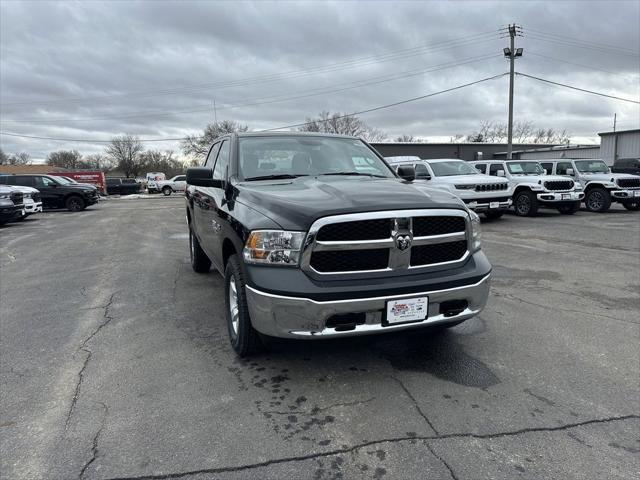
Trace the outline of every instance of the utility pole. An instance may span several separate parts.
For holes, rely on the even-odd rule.
[[[522,28],[515,24],[510,24],[507,28],[500,31],[503,33],[508,33],[510,40],[510,46],[503,49],[504,56],[509,59],[510,63],[509,92],[508,132],[507,159],[512,159],[513,141],[513,111],[514,89],[515,63],[515,59],[522,56],[523,50],[524,49],[515,47],[515,36],[522,36]]]
[[[216,102],[214,98],[212,101],[213,112],[214,114],[214,121],[216,125],[217,123],[217,115]]]
[[[617,118],[617,113],[614,113],[613,128],[613,132],[617,131],[616,130]]]

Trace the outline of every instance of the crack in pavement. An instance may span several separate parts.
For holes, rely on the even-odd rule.
[[[427,416],[422,410],[418,404],[414,396],[413,395],[399,378],[392,376],[388,377],[392,379],[397,382],[412,402],[415,408],[420,415],[425,421],[431,429],[436,435],[439,435],[439,431],[435,428],[433,424]]]
[[[321,412],[329,410],[334,408],[348,406],[353,406],[371,402],[377,397],[372,397],[365,400],[360,400],[351,402],[347,402],[332,404],[325,407],[315,407],[309,411],[263,411],[262,413],[276,414],[283,415],[314,415]]]
[[[427,448],[433,456],[439,460],[447,469],[448,470],[450,475],[453,479],[454,480],[458,480],[458,478],[455,474],[451,466],[440,456],[435,452],[431,445],[427,442],[425,442],[425,444]]]
[[[452,439],[467,439],[471,438],[478,439],[489,439],[516,436],[529,433],[562,431],[582,426],[634,419],[640,419],[640,415],[635,414],[597,419],[550,427],[530,427],[517,430],[485,434],[463,433],[457,433],[428,436],[408,436],[375,440],[351,446],[328,451],[298,456],[267,460],[267,461],[244,465],[203,469],[163,474],[156,474],[122,477],[110,477],[104,480],[165,480],[181,478],[192,475],[226,473],[242,471],[271,466],[285,463],[302,461],[348,453],[370,446],[386,443],[396,443],[419,440],[426,441],[434,441]]]
[[[108,413],[108,408],[106,404],[102,402],[98,402],[103,406],[103,418],[100,426],[93,439],[91,453],[92,451],[92,456],[83,466],[78,476],[79,479],[82,479],[86,471],[91,464],[96,460],[98,452],[98,444],[99,438],[105,426]]]
[[[84,377],[84,373],[92,356],[92,351],[86,347],[87,343],[103,328],[114,319],[109,314],[109,310],[113,302],[114,296],[119,292],[113,292],[105,306],[99,307],[104,309],[103,320],[100,324],[81,344],[77,351],[81,351],[87,353],[82,366],[78,373],[78,377],[69,409],[66,416],[65,423],[65,432],[68,430],[71,419],[75,409]]]

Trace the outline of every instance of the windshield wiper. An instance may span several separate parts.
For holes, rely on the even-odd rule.
[[[332,172],[319,174],[317,175],[330,176],[328,175],[336,176],[340,175],[341,176],[364,176],[380,178],[387,178],[382,175],[377,175],[369,173],[358,172],[352,171],[346,171],[344,172]]]
[[[256,176],[243,179],[246,181],[269,180],[280,179],[294,179],[303,176],[309,176],[302,174],[298,175],[288,174],[273,174],[272,175]]]

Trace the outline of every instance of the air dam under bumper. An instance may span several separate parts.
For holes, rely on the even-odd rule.
[[[380,296],[376,297],[329,301],[317,301],[307,298],[282,296],[263,292],[249,286],[246,287],[246,297],[253,326],[258,331],[268,336],[308,339],[328,338],[354,336],[412,329],[434,325],[451,323],[465,320],[480,313],[487,301],[490,283],[490,273],[477,283],[440,290],[427,291],[403,295]],[[386,306],[386,300],[421,297],[429,297],[428,317],[423,321],[396,325],[382,326],[382,316]],[[355,325],[351,330],[345,330],[341,327],[327,327],[326,323],[331,317],[353,313],[365,314],[364,323]],[[466,305],[459,313],[446,315],[441,312],[441,304],[447,301],[466,301]]]
[[[551,192],[537,193],[537,199],[542,202],[558,202],[579,201],[583,200],[585,196],[584,192],[580,191],[579,192],[574,191],[570,192]]]
[[[619,200],[640,200],[640,189],[636,189],[634,190],[610,190],[610,194],[614,199]]]

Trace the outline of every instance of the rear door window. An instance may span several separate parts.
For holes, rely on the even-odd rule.
[[[552,174],[553,172],[553,163],[547,162],[541,163],[541,164],[544,170],[545,169],[547,174]]]
[[[500,170],[504,170],[504,168],[502,164],[491,164],[489,168],[489,175],[496,176],[498,175],[498,171]]]
[[[572,166],[571,162],[558,162],[556,166],[556,174],[561,175],[566,175],[567,173],[567,169],[572,168]]]
[[[486,164],[477,164],[473,166],[479,171],[484,174],[486,171]]]

